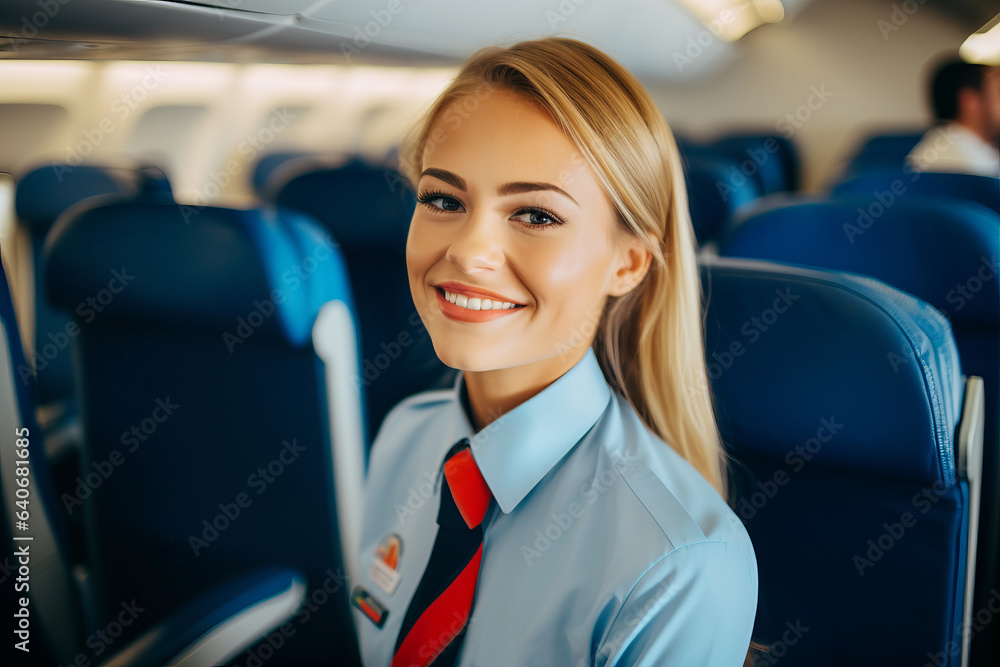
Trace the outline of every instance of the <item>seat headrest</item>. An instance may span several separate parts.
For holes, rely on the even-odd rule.
[[[719,232],[741,206],[751,203],[761,195],[755,182],[739,173],[737,166],[717,158],[710,158],[695,155],[687,158],[685,172],[690,212],[696,235],[700,244],[712,238]]]
[[[837,197],[854,196],[867,198],[871,202],[877,202],[885,206],[887,201],[902,201],[914,197],[943,197],[951,200],[960,199],[978,203],[1000,213],[1000,177],[960,173],[914,172],[905,168],[873,170],[845,181],[833,187],[832,194]]]
[[[412,192],[398,173],[390,167],[371,165],[359,160],[352,160],[337,168],[311,170],[293,177],[280,189],[275,198],[276,204],[304,212],[318,220],[329,230],[348,253],[397,253],[402,257],[405,252],[405,242],[416,202]]]
[[[270,197],[274,185],[273,181],[277,180],[277,173],[287,167],[289,163],[296,162],[303,158],[313,157],[313,154],[301,151],[281,151],[267,154],[260,158],[254,166],[251,176],[251,184],[255,192],[260,196],[266,198]]]
[[[230,350],[252,336],[257,340],[282,340],[298,347],[310,342],[312,326],[322,304],[338,298],[354,310],[341,253],[333,240],[302,214],[280,209],[242,210],[135,201],[99,202],[89,207],[85,205],[58,223],[47,240],[45,284],[49,300],[86,323],[101,318],[217,334]]]
[[[995,279],[1000,248],[1000,215],[973,202],[901,200],[888,207],[872,207],[869,199],[845,198],[831,201],[800,200],[760,210],[741,221],[721,244],[720,254],[847,271],[872,276],[934,305],[954,322],[996,328],[1000,323],[1000,280]]]
[[[963,391],[957,348],[947,320],[933,307],[874,279],[849,273],[820,271],[745,260],[709,259],[701,268],[707,302],[706,352],[724,440],[737,450],[784,463],[797,470],[801,465],[867,474],[925,485],[940,481],[950,486],[955,480],[954,440]]]
[[[52,164],[35,168],[24,175],[16,186],[15,205],[17,215],[31,230],[34,235],[44,236],[63,212],[84,199],[95,196],[111,194],[129,196],[148,194],[170,199],[172,194],[169,182],[165,174],[160,168],[150,165],[137,165],[133,167],[125,167],[83,164],[75,166],[67,164]]]

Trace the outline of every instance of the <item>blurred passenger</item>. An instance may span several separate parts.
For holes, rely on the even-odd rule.
[[[930,86],[930,99],[936,123],[906,157],[910,165],[915,171],[955,172],[995,176],[1000,174],[1000,67],[972,64],[956,59],[947,59],[936,68]]]

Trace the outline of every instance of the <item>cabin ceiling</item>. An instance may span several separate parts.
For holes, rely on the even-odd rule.
[[[504,3],[474,0],[238,0],[4,0],[0,12],[0,59],[121,59],[194,60],[247,63],[265,62],[282,63],[455,65],[477,48],[556,33],[581,38],[608,52],[643,79],[672,83],[708,79],[739,57],[740,45],[715,38],[696,17],[675,0],[508,0]],[[975,31],[996,13],[996,0],[927,0]],[[783,0],[787,22],[815,0]]]

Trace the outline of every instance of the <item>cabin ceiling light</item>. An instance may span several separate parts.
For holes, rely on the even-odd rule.
[[[764,24],[781,22],[785,14],[781,0],[678,0],[678,2],[705,24],[716,36],[726,41],[736,41],[751,30]]]
[[[988,23],[967,38],[960,48],[959,53],[964,60],[971,63],[978,63],[990,65],[1000,65],[1000,13]]]

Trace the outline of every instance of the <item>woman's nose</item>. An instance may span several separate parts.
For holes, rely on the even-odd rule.
[[[465,273],[472,273],[482,270],[497,270],[503,265],[505,258],[500,236],[503,232],[499,223],[485,215],[469,216],[461,225],[452,239],[445,257]]]

